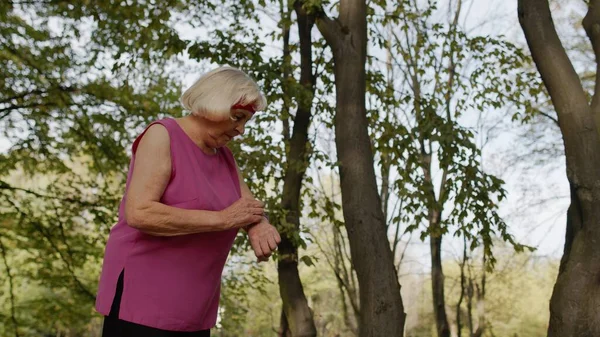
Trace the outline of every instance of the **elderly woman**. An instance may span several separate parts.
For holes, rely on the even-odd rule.
[[[103,337],[210,336],[210,329],[216,324],[222,270],[239,228],[245,228],[258,261],[266,261],[280,241],[280,236],[265,216],[263,204],[255,199],[244,182],[231,152],[225,145],[234,137],[243,134],[245,125],[255,112],[266,108],[266,100],[255,82],[240,70],[229,67],[221,67],[204,75],[184,93],[181,100],[184,108],[192,113],[180,119],[168,118],[154,122],[135,140],[125,193],[120,205],[118,222],[112,229],[107,243],[95,309],[104,316]]]

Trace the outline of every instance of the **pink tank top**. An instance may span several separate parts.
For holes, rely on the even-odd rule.
[[[210,329],[216,324],[222,271],[238,229],[171,237],[163,237],[148,235],[127,225],[124,211],[125,195],[120,203],[118,223],[111,229],[106,248],[96,301],[96,310],[103,315],[109,315],[119,275],[124,269],[124,283],[119,315],[119,319],[160,329],[176,331],[192,331]],[[163,194],[161,202],[179,208],[217,211],[226,208],[240,198],[241,194],[236,167],[231,151],[225,147],[219,149],[217,155],[207,156],[187,135],[174,119],[166,119],[155,122],[167,128],[169,134],[172,166],[171,178]],[[135,141],[127,181],[128,187],[133,169],[136,148],[145,131]]]

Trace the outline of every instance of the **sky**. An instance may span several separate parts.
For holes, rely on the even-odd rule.
[[[542,148],[541,139],[539,143],[523,144],[523,139],[515,135],[524,132],[527,128],[514,124],[514,130],[504,130],[490,146],[490,148],[484,149],[484,156],[496,169],[497,173],[507,182],[508,202],[502,204],[501,211],[514,233],[521,241],[538,248],[536,254],[544,256],[561,257],[563,248],[566,222],[566,213],[569,203],[568,197],[569,191],[564,162],[564,157],[560,156],[551,161],[532,170],[525,171],[515,167],[508,167],[503,161],[508,151],[517,151],[526,147]],[[485,26],[484,30],[505,35],[514,42],[525,46],[524,37],[517,18],[517,1],[506,1],[489,0],[485,1],[476,1],[471,17],[480,18],[498,16],[501,20],[495,20],[493,24]],[[560,37],[566,42],[567,32],[561,25],[563,19],[569,14],[581,18],[582,8],[581,1],[568,0],[552,7]],[[545,134],[545,140],[549,140],[558,145],[562,144],[557,128],[553,128],[554,134]],[[536,158],[526,156],[523,160],[534,166]]]

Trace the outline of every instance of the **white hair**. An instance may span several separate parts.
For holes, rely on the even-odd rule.
[[[227,66],[223,66],[202,75],[194,84],[183,93],[180,100],[184,108],[194,115],[217,121],[224,120],[230,118],[231,107],[236,104],[245,105],[252,105],[256,111],[265,110],[267,103],[264,95],[254,80],[245,73],[239,69]]]

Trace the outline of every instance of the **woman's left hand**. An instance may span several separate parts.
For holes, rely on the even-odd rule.
[[[250,243],[259,262],[267,261],[276,248],[281,241],[281,237],[275,227],[270,224],[265,217],[262,221],[249,227],[248,232]]]

